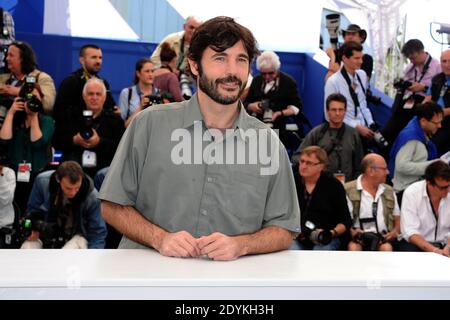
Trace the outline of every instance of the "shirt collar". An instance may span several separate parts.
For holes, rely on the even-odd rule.
[[[187,128],[193,125],[197,121],[203,121],[204,123],[204,118],[200,110],[198,100],[198,96],[196,93],[191,99],[187,101],[187,104],[184,113],[183,128]],[[249,127],[250,115],[246,111],[241,101],[239,101],[238,108],[239,114],[232,126],[231,129],[240,129],[247,130]]]
[[[378,187],[375,198],[375,200],[377,200],[385,190],[385,188],[384,184],[381,183]],[[363,189],[361,181],[362,177],[362,173],[357,179],[356,184],[356,189],[360,191],[364,190]]]

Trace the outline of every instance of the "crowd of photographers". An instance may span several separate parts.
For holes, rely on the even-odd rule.
[[[279,56],[270,51],[263,52],[255,61],[259,74],[253,78],[243,104],[247,112],[278,131],[280,139],[292,157],[298,199],[301,210],[301,232],[290,249],[391,251],[395,250],[430,251],[450,255],[450,205],[448,195],[450,184],[450,171],[445,153],[450,150],[446,108],[449,104],[450,50],[443,51],[440,64],[427,53],[419,40],[409,40],[401,51],[411,62],[407,67],[403,79],[394,84],[398,91],[394,104],[392,117],[384,128],[378,128],[367,105],[378,100],[370,92],[369,82],[373,68],[373,59],[362,51],[368,33],[356,25],[351,25],[343,32],[344,43],[329,50],[330,62],[324,85],[324,123],[314,128],[304,138],[303,127],[309,123],[302,111],[302,102],[294,79],[282,71]],[[138,113],[152,105],[189,99],[195,89],[191,76],[185,72],[186,53],[193,32],[202,23],[196,17],[187,17],[183,32],[168,36],[157,48],[150,59],[137,60],[133,85],[122,90],[118,106],[109,92],[109,82],[99,76],[103,59],[101,47],[89,44],[80,48],[79,59],[81,67],[63,80],[56,92],[51,76],[37,69],[36,58],[30,44],[14,41],[9,44],[5,60],[7,69],[0,77],[0,247],[49,248],[116,248],[121,236],[102,219],[97,193],[125,130]],[[61,165],[51,165],[54,150],[62,152]],[[402,206],[402,197],[409,199]]]

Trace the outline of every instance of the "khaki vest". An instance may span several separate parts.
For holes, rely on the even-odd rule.
[[[393,213],[395,205],[394,191],[392,187],[386,184],[382,184],[385,188],[384,192],[381,194],[380,198],[382,199],[383,213],[385,223],[388,229],[388,231],[392,231],[394,228],[394,218]],[[353,206],[353,223],[355,223],[356,219],[359,218],[360,210],[361,194],[361,190],[357,190],[356,185],[356,179],[345,184],[344,188],[345,188],[347,195]]]

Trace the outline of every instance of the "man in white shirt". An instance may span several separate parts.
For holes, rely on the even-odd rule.
[[[425,180],[416,182],[407,188],[403,195],[401,218],[401,228],[404,241],[400,245],[400,250],[405,251],[419,251],[434,252],[449,257],[450,255],[450,198],[449,194],[450,182],[450,169],[449,165],[442,161],[436,161],[429,165],[425,172]]]
[[[384,183],[389,172],[387,165],[383,157],[374,153],[365,156],[361,163],[361,168],[362,174],[356,180],[349,182],[345,185],[349,210],[352,214],[353,222],[353,226],[350,230],[352,239],[347,248],[351,251],[371,250],[393,251],[393,245],[400,232],[400,212],[396,197],[392,187]]]
[[[367,106],[366,96],[367,84],[367,76],[363,70],[360,70],[362,63],[363,49],[360,44],[351,41],[342,45],[342,58],[343,66],[340,71],[333,75],[326,81],[324,99],[326,100],[329,95],[333,93],[340,93],[346,97],[347,101],[347,110],[344,121],[349,126],[355,128],[362,137],[366,139],[372,139],[375,133],[369,128],[374,122],[372,115]],[[326,120],[328,121],[326,110],[324,106]]]

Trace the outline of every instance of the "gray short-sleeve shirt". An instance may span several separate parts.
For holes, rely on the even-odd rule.
[[[243,107],[239,106],[240,112],[232,130],[226,132],[224,139],[213,139],[210,131],[205,127],[196,96],[188,101],[160,106],[139,113],[124,134],[100,191],[99,199],[127,206],[132,206],[151,222],[170,232],[186,231],[197,237],[219,232],[230,236],[253,233],[267,226],[278,226],[294,232],[300,232],[300,212],[291,168],[286,151],[275,133],[258,120],[248,115]],[[124,237],[119,248],[142,248],[143,246]]]

